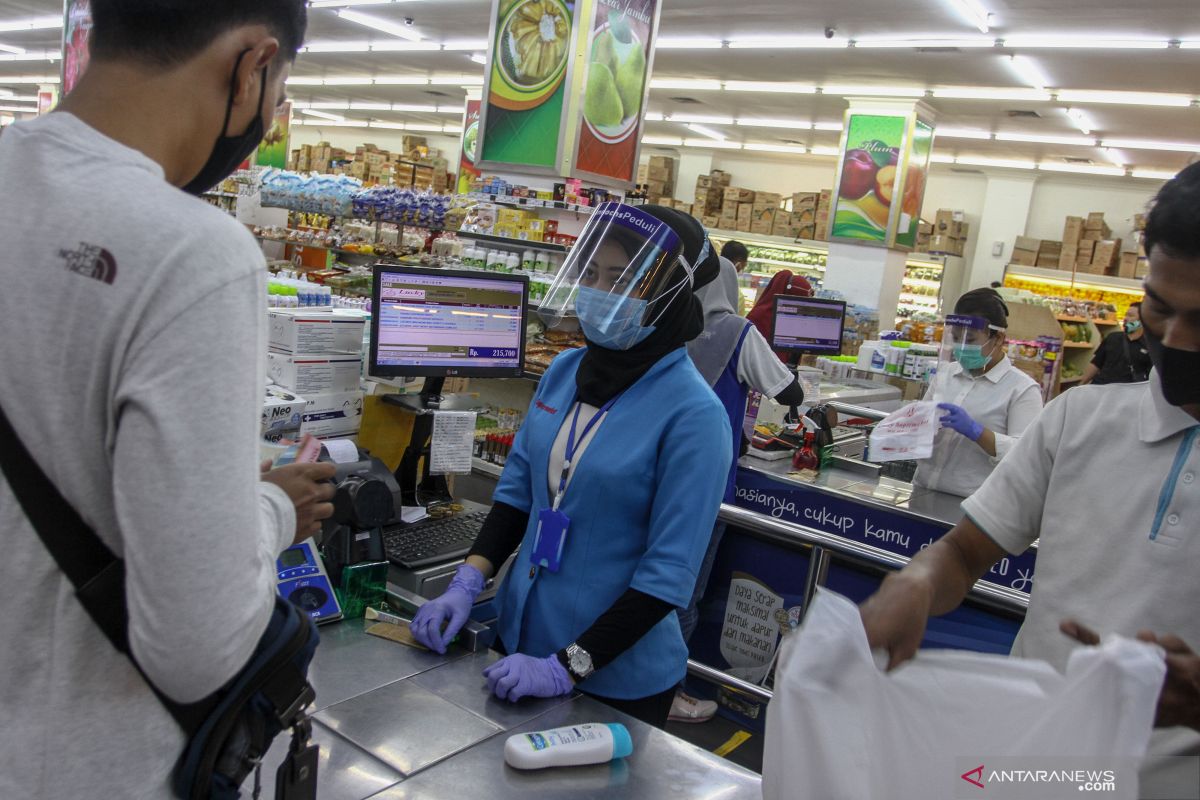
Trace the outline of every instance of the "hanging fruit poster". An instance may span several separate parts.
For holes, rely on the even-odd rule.
[[[495,0],[493,11],[490,68],[486,76],[478,163],[551,169],[556,165],[566,92],[565,85],[573,39],[572,30],[575,8],[575,0]]]
[[[580,127],[573,174],[582,173],[632,184],[636,176],[644,108],[658,24],[659,0],[595,0],[588,44],[588,59],[582,109],[583,123]]]
[[[292,115],[292,101],[287,101],[276,110],[272,126],[258,146],[254,162],[258,166],[271,167],[282,170],[286,168],[290,146],[290,127]]]
[[[92,26],[92,15],[89,0],[65,0],[64,9],[62,78],[62,91],[63,97],[72,90],[87,69],[90,52],[88,43]]]
[[[888,245],[888,230],[894,203],[902,201],[897,191],[900,176],[901,156],[909,123],[909,117],[856,113],[851,111],[847,113],[844,154],[839,168],[830,238]]]
[[[457,189],[458,194],[466,194],[470,192],[472,181],[483,173],[476,167],[478,152],[480,114],[481,101],[476,99],[468,99],[466,102]]]
[[[915,124],[911,153],[905,173],[901,195],[902,200],[895,243],[898,247],[915,249],[932,150],[934,135],[934,127],[926,121],[918,119]]]

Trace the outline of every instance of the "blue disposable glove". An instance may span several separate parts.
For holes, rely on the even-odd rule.
[[[441,596],[423,604],[414,616],[410,628],[414,638],[424,646],[440,654],[444,654],[448,645],[467,621],[475,599],[483,589],[486,581],[481,572],[472,566],[461,564],[447,589]],[[446,623],[443,633],[442,624]]]
[[[970,416],[966,410],[959,406],[947,403],[939,403],[938,407],[948,413],[940,419],[941,427],[951,429],[972,441],[977,441],[984,431],[984,427]]]
[[[572,688],[572,680],[555,654],[542,659],[520,654],[505,657],[485,669],[483,674],[487,681],[488,689],[499,698],[513,703],[526,696],[548,698],[568,694]]]

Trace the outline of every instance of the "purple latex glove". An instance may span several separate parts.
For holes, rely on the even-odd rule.
[[[568,694],[572,688],[572,680],[555,654],[545,658],[536,658],[521,654],[516,654],[505,657],[485,669],[483,674],[487,681],[488,689],[499,698],[513,703],[526,696],[548,698]]]
[[[445,592],[437,598],[428,601],[419,608],[413,618],[410,628],[415,639],[424,646],[440,654],[444,654],[448,645],[467,621],[474,601],[484,587],[486,580],[478,569],[463,563],[457,569],[454,577]],[[446,623],[443,633],[442,624]]]
[[[947,403],[939,403],[938,407],[948,413],[940,419],[941,427],[951,429],[972,441],[977,441],[983,433],[984,427],[970,416],[966,410],[959,406]]]

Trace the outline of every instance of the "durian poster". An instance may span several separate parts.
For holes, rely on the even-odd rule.
[[[643,121],[643,110],[658,18],[658,0],[595,0],[588,41],[588,58],[582,108],[583,119],[575,165],[576,171],[602,176],[625,182],[632,182],[636,174],[638,149]]]
[[[497,0],[493,8],[495,14],[491,47],[491,67],[485,89],[486,103],[478,162],[495,163],[551,169],[555,166],[565,102],[565,80],[573,39],[572,30],[576,3],[565,0]]]

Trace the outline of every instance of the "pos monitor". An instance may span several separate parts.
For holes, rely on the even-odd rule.
[[[528,301],[528,279],[524,276],[379,264],[374,271],[369,375],[379,378],[421,377],[516,378],[523,374]]]
[[[840,355],[846,308],[846,303],[841,301],[778,295],[775,299],[774,332],[771,345],[774,349],[795,354]]]

